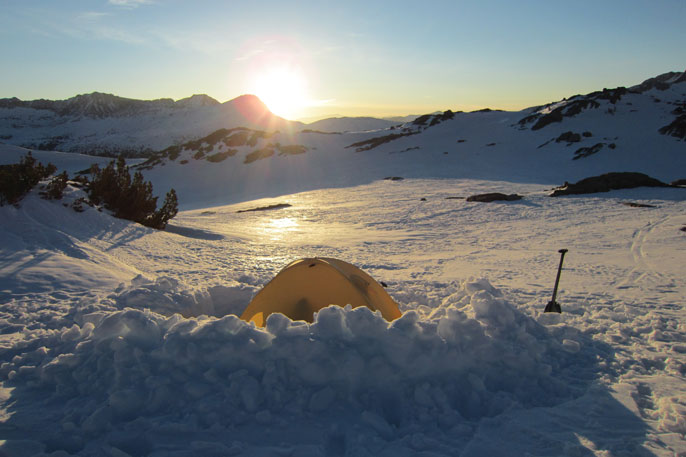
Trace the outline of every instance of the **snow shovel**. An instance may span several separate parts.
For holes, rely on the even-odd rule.
[[[561,272],[563,261],[565,254],[569,250],[565,249],[561,249],[558,251],[561,255],[560,261],[559,265],[556,279],[552,297],[551,301],[547,304],[545,308],[544,313],[553,312],[561,313],[561,309],[560,304],[556,302],[556,298]]]

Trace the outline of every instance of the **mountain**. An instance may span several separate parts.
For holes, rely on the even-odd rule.
[[[126,104],[116,98],[100,97],[100,103],[80,104],[82,112],[104,112],[105,108],[120,113],[148,109],[132,114],[104,117],[75,116],[58,118],[53,111],[20,106],[0,109],[0,117],[4,142],[27,146],[27,139],[57,135],[53,149],[76,150],[97,144],[111,145],[113,152],[126,147],[154,149],[140,168],[157,189],[176,188],[181,208],[201,207],[211,202],[217,205],[308,190],[364,184],[387,177],[428,178],[470,178],[556,185],[610,172],[641,172],[666,182],[686,178],[686,77],[683,72],[670,72],[628,88],[605,89],[518,111],[481,110],[467,113],[449,111],[422,115],[410,122],[369,130],[378,120],[371,118],[338,118],[305,125],[284,120],[271,114],[258,97],[246,95],[220,105],[204,95],[174,102],[160,101]]]
[[[42,100],[23,101],[16,98],[0,99],[0,141],[32,149],[53,150],[100,155],[140,155],[146,151],[160,150],[177,143],[204,136],[218,129],[242,126],[274,130],[288,130],[297,128],[302,124],[283,119],[271,113],[266,106],[255,96],[247,95],[222,103],[206,95],[196,95],[176,101],[171,99],[143,100],[130,99],[97,92],[61,100]]]
[[[353,132],[386,129],[403,122],[398,122],[370,117],[340,117],[338,118],[330,118],[324,119],[307,124],[306,128],[315,131],[320,131],[332,133]]]
[[[422,115],[419,114],[410,114],[412,115],[400,116],[395,116],[385,117],[382,119],[387,120],[396,123],[405,123],[414,121],[414,120]],[[436,114],[440,113],[440,111],[439,111],[431,113],[432,114]]]
[[[175,145],[159,152],[141,166],[148,178],[161,188],[173,187],[178,191],[181,207],[190,208],[210,202],[221,204],[327,187],[342,187],[366,183],[392,176],[412,178],[470,178],[556,185],[610,172],[641,172],[666,182],[686,178],[686,145],[683,132],[683,112],[686,105],[686,83],[681,72],[653,78],[658,84],[648,82],[631,88],[607,89],[516,112],[485,109],[470,113],[448,111],[420,116],[413,121],[381,130],[332,133],[311,129],[312,123],[302,130],[288,133],[244,128],[222,129],[202,138]]]
[[[204,104],[220,104],[206,95],[197,95],[175,102],[171,99],[162,99],[146,101],[126,98],[99,92],[94,92],[90,94],[83,94],[64,100],[41,100],[23,101],[17,98],[5,99],[0,99],[0,108],[23,108],[50,111],[60,116],[99,118],[133,115],[162,108],[187,107],[190,100],[209,100]]]

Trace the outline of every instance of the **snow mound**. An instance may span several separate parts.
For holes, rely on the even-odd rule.
[[[229,314],[241,314],[246,305],[257,291],[256,287],[234,281],[230,281],[228,285],[219,285],[191,290],[182,289],[177,279],[164,276],[151,280],[140,275],[132,279],[129,285],[121,284],[108,299],[114,308],[123,309],[128,307],[139,309],[148,309],[162,315],[170,315],[178,313],[185,317],[210,316],[220,317]]]
[[[172,431],[175,423],[185,431],[199,432],[245,430],[244,440],[269,440],[251,435],[265,427],[282,431],[309,423],[315,428],[341,420],[343,431],[329,430],[317,439],[324,448],[347,449],[346,428],[356,426],[359,433],[381,440],[409,440],[418,427],[460,435],[470,430],[469,421],[498,415],[509,410],[557,404],[574,396],[574,386],[556,381],[556,374],[575,363],[584,343],[553,337],[545,328],[516,309],[485,279],[464,281],[424,318],[412,309],[391,324],[365,307],[356,308],[331,306],[320,311],[312,324],[292,321],[279,313],[270,316],[264,329],[242,321],[234,313],[217,318],[199,315],[219,312],[218,303],[225,303],[224,312],[241,312],[236,304],[247,296],[248,287],[239,285],[195,293],[178,291],[178,284],[167,278],[151,281],[139,276],[105,300],[122,310],[94,312],[76,317],[73,327],[43,333],[0,368],[0,374],[14,390],[16,411],[39,408],[57,402],[66,406],[53,412],[60,417],[44,418],[60,425],[37,440],[56,449],[87,454],[95,435],[111,444],[122,440],[117,449],[152,453],[153,434]],[[178,314],[165,316],[175,305],[180,312],[193,311],[199,317],[185,318]],[[228,441],[226,449],[239,449],[242,444]],[[294,432],[276,433],[280,442]]]

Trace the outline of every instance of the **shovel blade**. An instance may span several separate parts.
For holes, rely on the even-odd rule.
[[[544,313],[553,312],[561,313],[561,308],[559,304],[555,301],[550,301],[546,306],[544,312]]]

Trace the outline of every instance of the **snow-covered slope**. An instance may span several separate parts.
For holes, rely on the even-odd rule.
[[[614,171],[631,171],[642,172],[667,182],[686,177],[686,143],[680,135],[678,126],[686,103],[686,83],[681,72],[662,85],[644,84],[643,88],[607,90],[517,112],[483,110],[469,113],[445,113],[422,116],[410,123],[380,131],[332,134],[307,129],[297,132],[250,133],[261,139],[253,145],[243,143],[236,146],[237,130],[224,130],[174,149],[174,154],[164,151],[148,163],[146,175],[159,189],[173,187],[178,191],[181,205],[185,208],[233,202],[325,187],[335,187],[366,183],[389,176],[421,178],[472,178],[505,180],[553,185]],[[664,129],[672,124],[675,130]]]
[[[97,164],[102,167],[113,159],[108,157],[100,157],[75,153],[69,153],[54,151],[32,150],[8,144],[0,143],[0,165],[19,163],[21,159],[29,153],[39,161],[44,164],[51,163],[56,166],[59,171],[67,171],[72,178],[78,173],[89,169],[92,164]],[[142,163],[145,159],[128,159],[127,162],[130,166]]]
[[[0,141],[33,149],[42,149],[103,155],[116,155],[122,153],[139,156],[142,151],[159,150],[180,142],[204,136],[220,128],[243,127],[255,127],[270,130],[287,130],[299,127],[300,123],[285,120],[272,114],[256,96],[245,95],[224,103],[220,103],[205,95],[197,95],[177,101],[166,99],[147,101],[124,98],[96,92],[59,101],[42,100],[22,101],[15,98],[0,100]]]
[[[159,456],[232,455],[375,456],[650,455],[672,457],[686,450],[686,334],[683,321],[686,285],[683,274],[685,189],[637,189],[590,196],[549,199],[547,186],[494,181],[405,179],[342,189],[317,191],[181,213],[164,233],[112,218],[90,207],[81,213],[30,194],[19,207],[0,207],[0,381],[0,453],[11,456]],[[262,330],[236,318],[257,290],[293,259],[313,255],[338,257],[356,264],[384,283],[405,314],[391,324],[366,309],[326,308],[309,325],[274,314]],[[560,247],[569,248],[558,294],[562,315],[541,314],[552,288]],[[521,202],[482,204],[453,198],[486,191],[516,192],[526,197]],[[236,213],[242,209],[287,201],[291,207],[270,211]],[[653,208],[630,207],[622,202],[640,203]]]

